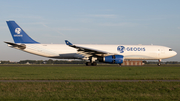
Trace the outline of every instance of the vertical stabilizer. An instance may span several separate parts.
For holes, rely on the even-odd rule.
[[[35,44],[40,42],[37,42],[34,40],[24,32],[24,30],[14,21],[6,21],[12,36],[15,43],[19,43],[30,44]]]

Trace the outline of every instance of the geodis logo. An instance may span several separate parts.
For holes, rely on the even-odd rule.
[[[15,33],[20,34],[21,33],[21,29],[20,28],[16,28],[15,31]]]
[[[24,36],[19,33],[21,33],[21,29],[20,28],[16,28],[15,31],[16,35],[15,33],[14,37],[21,37]]]
[[[123,46],[118,46],[117,49],[120,53],[123,53],[125,49],[125,47]]]
[[[145,47],[130,47],[118,46],[117,49],[117,51],[121,52],[119,53],[124,53],[124,51],[146,51]]]

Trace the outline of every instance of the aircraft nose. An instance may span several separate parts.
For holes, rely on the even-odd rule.
[[[177,55],[177,52],[173,51],[173,56]]]

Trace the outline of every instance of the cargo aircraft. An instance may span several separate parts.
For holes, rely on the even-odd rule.
[[[157,60],[159,61],[158,66],[162,65],[160,64],[161,60],[175,56],[177,53],[170,48],[169,47],[154,45],[101,45],[81,44],[76,44],[78,45],[73,44],[67,40],[65,40],[65,44],[42,44],[32,39],[15,21],[6,21],[14,41],[14,43],[12,42],[5,42],[10,47],[23,51],[37,55],[50,58],[61,59],[78,59],[87,60],[86,65],[89,66],[95,66],[97,65],[97,61],[106,63],[117,64],[122,64],[124,60],[136,60],[134,59],[143,60]]]

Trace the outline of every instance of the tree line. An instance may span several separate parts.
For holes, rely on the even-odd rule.
[[[65,60],[54,60],[50,59],[48,60],[21,60],[18,62],[4,61],[0,61],[0,64],[85,64],[85,61],[77,60],[67,60],[69,61]]]
[[[4,61],[0,61],[0,64],[85,64],[86,62],[87,61],[79,60],[54,60],[50,59],[48,60],[21,60],[18,62]],[[164,62],[161,62],[161,64],[180,64],[180,62],[176,61],[168,61]],[[149,61],[143,61],[143,63],[148,64],[156,64],[159,62]]]

